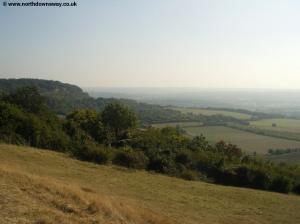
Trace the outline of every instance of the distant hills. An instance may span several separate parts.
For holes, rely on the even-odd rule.
[[[0,91],[3,92],[12,92],[20,88],[27,86],[34,86],[38,88],[40,92],[43,96],[51,97],[55,97],[61,99],[68,100],[72,100],[87,99],[91,97],[86,93],[79,87],[75,85],[64,83],[57,81],[37,79],[27,79],[23,78],[25,79],[0,79]]]
[[[228,116],[219,115],[209,116],[201,114],[185,114],[171,107],[139,102],[131,99],[104,98],[102,97],[94,98],[77,86],[57,81],[37,79],[24,79],[0,79],[0,93],[4,94],[12,92],[20,88],[30,86],[34,86],[39,90],[40,94],[44,97],[49,108],[59,115],[65,115],[76,109],[94,109],[100,111],[108,104],[116,101],[126,105],[136,113],[142,125],[147,124],[166,122],[193,121],[202,122],[203,124],[216,125],[222,125],[228,123],[244,124],[245,121]],[[248,111],[251,115],[261,115],[261,113],[252,112]]]
[[[57,81],[37,79],[0,79],[0,93],[4,94],[12,92],[20,88],[28,86],[35,86],[43,97],[45,97],[46,102],[49,107],[58,114],[65,115],[74,110],[80,108],[102,110],[106,104],[116,101],[118,101],[128,106],[138,114],[140,120],[144,123],[161,122],[183,120],[188,119],[182,113],[162,106],[143,103],[140,103],[134,100],[127,99],[105,98],[100,97],[98,98],[94,98],[77,86]]]

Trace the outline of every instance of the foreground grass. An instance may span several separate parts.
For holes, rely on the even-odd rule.
[[[84,190],[72,185],[67,185],[53,178],[45,177],[41,177],[17,170],[13,168],[1,165],[0,168],[0,207],[0,223],[32,223],[41,224],[58,223],[63,224],[71,223],[80,224],[89,223],[98,224],[103,223],[120,224],[139,223],[143,224],[154,223],[158,224],[173,223],[172,221],[162,215],[156,214],[151,211],[129,203],[118,200],[99,194],[94,193],[86,189]]]
[[[0,188],[0,220],[5,220],[1,223],[28,223],[22,220],[35,220],[40,217],[42,221],[37,223],[94,223],[93,218],[99,218],[99,223],[148,223],[165,223],[172,222],[193,224],[204,223],[220,223],[224,224],[245,223],[254,224],[261,223],[266,224],[271,223],[289,224],[300,223],[300,197],[298,196],[230,187],[219,186],[200,182],[191,182],[141,171],[133,171],[111,166],[100,166],[71,159],[63,154],[29,148],[6,145],[0,145]]]

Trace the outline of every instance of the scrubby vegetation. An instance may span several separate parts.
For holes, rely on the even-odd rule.
[[[129,108],[116,102],[108,105],[101,112],[91,109],[77,109],[63,118],[57,117],[46,105],[45,101],[36,88],[32,87],[25,87],[7,95],[2,95],[0,103],[0,135],[3,142],[28,145],[36,147],[62,151],[70,154],[79,159],[102,164],[113,163],[130,168],[151,170],[169,175],[191,180],[199,179],[222,184],[276,191],[286,193],[292,191],[298,192],[300,171],[298,166],[280,166],[243,154],[241,149],[234,145],[221,141],[214,145],[209,144],[203,136],[198,136],[191,139],[182,134],[180,129],[169,127],[158,129],[152,127],[141,129],[137,126],[138,122],[137,117]]]

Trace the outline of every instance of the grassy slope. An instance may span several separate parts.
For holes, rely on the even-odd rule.
[[[65,224],[69,223],[80,224],[90,223],[97,224],[103,223],[116,224],[122,224],[137,223],[146,224],[151,223],[155,224],[175,223],[168,218],[133,204],[89,191],[89,189],[81,189],[74,185],[70,185],[49,177],[41,177],[23,172],[14,168],[0,165],[0,224],[20,223],[25,224],[29,223],[42,224],[52,224],[56,223]]]
[[[220,186],[198,182],[189,182],[178,179],[140,171],[131,171],[117,167],[105,166],[100,166],[71,159],[62,154],[28,148],[4,145],[0,145],[0,219],[5,221],[1,223],[16,223],[22,219],[35,220],[42,217],[42,221],[37,223],[47,223],[46,219],[58,219],[54,222],[64,223],[81,223],[92,223],[92,218],[98,217],[105,220],[105,223],[120,223],[123,218],[130,220],[122,223],[146,223],[140,220],[150,219],[154,223],[168,223],[161,214],[165,215],[180,223],[217,223],[228,224],[237,223],[241,224],[245,223],[254,224],[261,223],[265,224],[272,223],[289,224],[300,223],[300,197],[269,192]],[[152,210],[157,215],[153,215],[148,209]],[[75,201],[81,201],[78,205]]]
[[[216,142],[222,140],[230,142],[236,144],[244,150],[251,152],[255,151],[259,153],[265,153],[271,148],[295,148],[300,147],[300,142],[291,140],[280,139],[278,138],[259,135],[251,133],[226,127],[212,126],[207,127],[193,127],[183,128],[191,135],[198,135],[203,134],[211,142]]]
[[[251,116],[250,115],[236,112],[225,111],[219,110],[204,109],[198,108],[173,108],[173,109],[181,111],[183,113],[188,113],[201,114],[209,116],[214,115],[221,114],[221,115],[233,117],[238,119],[242,119],[246,120],[251,118]]]

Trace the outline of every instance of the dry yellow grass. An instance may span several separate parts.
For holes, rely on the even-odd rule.
[[[75,186],[67,185],[54,179],[47,177],[40,177],[20,171],[7,165],[0,165],[0,224],[18,223],[27,224],[27,223],[44,224],[56,223],[65,224],[69,223],[80,224],[88,223],[93,224],[107,223],[108,224],[155,224],[176,223],[161,215],[155,213],[147,209],[144,209],[137,205],[127,203],[128,202],[94,193],[91,189],[81,189]]]
[[[71,159],[63,154],[30,148],[5,145],[0,145],[0,220],[5,220],[1,223],[97,223],[93,220],[96,216],[100,223],[148,223],[165,223],[172,222],[192,224],[261,224],[293,224],[300,223],[300,196],[288,195],[269,192],[238,188],[221,186],[199,182],[190,182],[175,178],[139,171],[134,171],[112,166],[100,166]]]

